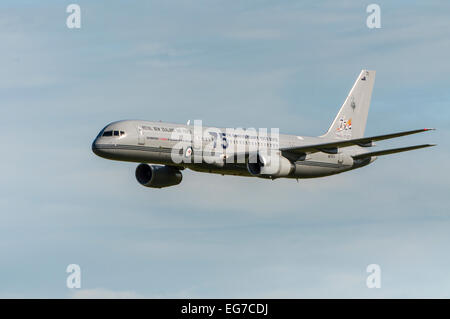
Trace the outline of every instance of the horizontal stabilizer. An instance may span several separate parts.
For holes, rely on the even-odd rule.
[[[437,144],[424,144],[422,145],[418,145],[406,147],[391,149],[378,151],[365,153],[352,156],[355,159],[361,159],[370,157],[375,156],[379,156],[397,153],[407,151],[423,148],[434,146]]]
[[[433,130],[435,129],[424,128],[426,129],[420,129],[388,134],[370,137],[366,137],[354,139],[346,140],[339,140],[318,144],[290,147],[280,149],[283,151],[294,153],[310,153],[322,151],[331,152],[330,150],[336,149],[335,152],[337,152],[337,148],[347,147],[355,145],[362,146],[371,146],[373,142],[378,141],[409,135],[424,132]]]

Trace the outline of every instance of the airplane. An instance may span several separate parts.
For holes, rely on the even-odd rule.
[[[135,120],[123,120],[111,123],[103,128],[92,143],[92,149],[95,154],[106,159],[140,163],[135,170],[136,179],[143,186],[153,188],[162,188],[177,185],[182,181],[182,170],[188,168],[194,171],[201,172],[272,179],[283,178],[299,179],[329,176],[366,166],[381,156],[433,146],[436,144],[425,144],[382,150],[371,150],[375,142],[428,131],[435,129],[426,128],[368,137],[364,137],[365,129],[375,77],[376,71],[362,70],[331,125],[326,133],[317,137],[277,134],[268,135],[264,130],[246,129],[203,128],[189,122],[185,125],[181,124]]]

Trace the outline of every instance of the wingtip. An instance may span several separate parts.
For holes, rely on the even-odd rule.
[[[425,128],[422,130],[427,131],[437,130],[435,129],[437,128]]]

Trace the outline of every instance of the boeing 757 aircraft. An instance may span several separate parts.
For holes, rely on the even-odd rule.
[[[382,150],[372,150],[374,142],[432,130],[427,128],[368,137],[363,137],[375,78],[375,71],[362,70],[329,129],[323,136],[312,137],[279,134],[273,128],[270,135],[264,129],[228,129],[188,125],[134,120],[126,120],[114,122],[102,129],[92,144],[92,151],[99,156],[108,159],[140,163],[137,167],[135,173],[137,181],[144,186],[154,188],[161,188],[179,184],[182,179],[181,171],[186,168],[201,172],[265,178],[269,179],[284,178],[310,178],[327,176],[359,168],[370,164],[379,156],[434,146],[433,144],[427,144]]]

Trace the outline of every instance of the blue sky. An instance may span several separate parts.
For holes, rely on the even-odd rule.
[[[450,237],[449,182],[450,94],[450,51],[449,4],[435,1],[377,1],[381,8],[381,29],[369,29],[365,26],[367,1],[243,1],[72,1],[81,5],[82,29],[70,30],[65,26],[67,1],[3,1],[0,5],[0,97],[3,144],[0,191],[0,297],[156,297],[212,298],[217,297],[370,297],[450,297]],[[325,132],[362,68],[376,69],[377,75],[366,132],[371,135],[425,127],[437,127],[436,132],[378,143],[377,148],[435,142],[438,147],[380,158],[370,167],[323,179],[274,181],[205,175],[185,170],[182,185],[161,190],[145,189],[134,180],[135,164],[108,161],[94,156],[89,147],[101,127],[114,120],[134,118],[182,123],[199,118],[206,125],[225,127],[279,127],[281,132],[316,136]],[[65,268],[72,263],[82,266],[82,289],[67,289]],[[382,266],[382,288],[366,288],[366,266],[373,263]]]

